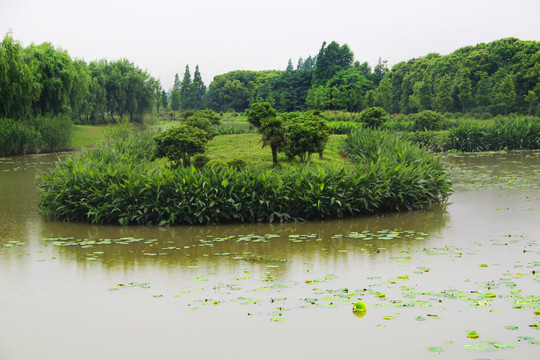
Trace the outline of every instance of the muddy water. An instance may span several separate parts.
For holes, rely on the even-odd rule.
[[[209,359],[213,358],[258,359],[325,359],[346,357],[380,359],[537,359],[540,352],[540,317],[534,314],[540,305],[540,152],[514,152],[473,155],[453,155],[446,159],[458,184],[447,204],[420,211],[314,223],[161,228],[101,226],[70,224],[44,219],[37,210],[36,172],[50,167],[57,157],[52,155],[0,159],[0,359]],[[361,299],[368,305],[364,316],[354,316],[351,304]],[[480,334],[476,340],[466,337],[471,330]]]

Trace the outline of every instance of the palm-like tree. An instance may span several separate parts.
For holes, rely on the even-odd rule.
[[[273,117],[262,120],[259,128],[259,132],[262,136],[263,148],[270,145],[272,153],[273,165],[277,167],[278,163],[277,154],[278,148],[286,146],[288,144],[288,140],[286,136],[286,128],[283,123],[283,119],[276,117]]]

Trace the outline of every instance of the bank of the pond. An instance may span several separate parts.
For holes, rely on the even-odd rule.
[[[435,155],[388,134],[366,129],[361,129],[348,136],[344,149],[355,163],[348,165],[343,163],[326,166],[300,165],[290,168],[277,169],[248,166],[243,169],[206,167],[201,169],[191,167],[172,169],[152,168],[147,160],[151,157],[151,135],[142,133],[120,141],[112,146],[95,149],[59,163],[55,169],[41,175],[40,187],[41,193],[40,207],[47,214],[62,220],[98,223],[171,225],[178,224],[210,224],[228,222],[260,222],[289,221],[344,217],[353,215],[414,209],[445,200],[450,192],[450,184],[444,166]]]

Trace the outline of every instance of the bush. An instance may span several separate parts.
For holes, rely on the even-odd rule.
[[[199,128],[184,124],[178,126],[170,128],[154,137],[156,143],[155,156],[159,158],[164,157],[169,159],[174,167],[178,167],[181,163],[185,166],[190,166],[190,159],[193,155],[204,152],[207,141],[207,133]]]
[[[194,167],[198,169],[200,169],[207,165],[207,164],[210,160],[210,159],[207,155],[203,154],[198,154],[194,156],[193,155],[192,162]]]
[[[383,108],[379,107],[370,107],[365,109],[361,112],[359,117],[361,122],[365,124],[366,127],[373,128],[377,128],[384,124],[387,120],[387,116],[386,112]]]
[[[254,103],[250,105],[250,108],[245,111],[248,121],[253,127],[258,128],[260,127],[263,120],[271,118],[277,116],[277,111],[270,106],[272,105],[268,102],[262,102],[258,103]]]
[[[410,209],[426,204],[443,200],[451,193],[449,180],[443,163],[431,152],[427,151],[400,138],[399,135],[370,129],[360,128],[348,135],[344,142],[343,150],[354,162],[358,164],[365,170],[381,171],[380,177],[388,184],[383,202],[386,209],[398,210],[406,208]]]
[[[73,130],[73,124],[69,118],[65,116],[58,116],[50,117],[38,116],[28,120],[17,120],[2,118],[0,120],[0,155],[15,155],[31,153],[47,152],[65,149],[69,146]]]
[[[330,129],[326,122],[322,117],[311,115],[303,115],[305,116],[293,119],[288,125],[288,129],[286,135],[290,142],[285,148],[284,150],[287,156],[291,158],[297,155],[303,163],[309,160],[312,153],[318,153],[322,154],[328,140]]]
[[[212,159],[207,162],[206,167],[210,168],[223,169],[227,168],[230,166],[225,161],[217,159]]]
[[[227,163],[229,167],[233,168],[237,170],[241,170],[247,167],[247,163],[243,160],[239,159],[233,159]]]
[[[437,112],[429,110],[425,110],[413,115],[412,116],[415,130],[419,131],[434,130],[440,130],[444,119],[443,115]]]

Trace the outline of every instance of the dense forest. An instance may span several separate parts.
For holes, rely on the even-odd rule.
[[[267,101],[279,112],[302,111],[306,109],[360,111],[367,107],[380,106],[390,113],[409,114],[431,109],[443,113],[467,113],[477,117],[488,117],[500,114],[516,113],[527,115],[540,115],[540,42],[509,38],[462,48],[448,55],[432,54],[399,63],[390,68],[381,58],[373,69],[365,62],[355,61],[350,47],[335,42],[323,43],[317,55],[300,58],[295,67],[290,59],[285,70],[250,71],[239,70],[216,76],[206,89],[197,65],[192,78],[189,66],[185,67],[184,77],[176,76],[173,89],[168,96],[158,80],[126,59],[114,61],[101,60],[88,63],[80,59],[72,59],[65,50],[59,49],[48,43],[24,47],[8,33],[0,44],[0,119],[15,121],[47,117],[65,116],[75,123],[88,124],[108,122],[126,118],[133,120],[141,119],[144,113],[169,109],[175,111],[206,108],[220,112],[231,111],[242,112],[255,102]]]
[[[290,61],[285,71],[235,71],[214,77],[206,97],[206,106],[216,111],[242,111],[251,103],[258,100],[268,101],[279,111],[299,111],[307,109],[360,111],[367,107],[380,106],[390,113],[410,114],[430,109],[443,113],[466,113],[484,117],[512,113],[540,115],[540,42],[508,38],[462,48],[448,55],[432,54],[398,63],[389,69],[386,61],[380,60],[373,69],[365,62],[354,61],[354,55],[347,45],[340,45],[335,42],[323,44],[318,54],[307,61],[299,60],[295,69]]]

